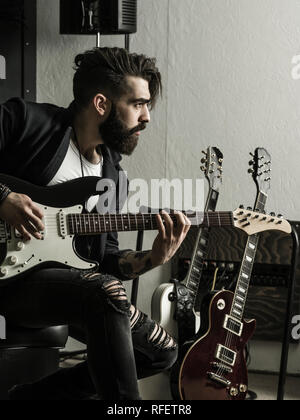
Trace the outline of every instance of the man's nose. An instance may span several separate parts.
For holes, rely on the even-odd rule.
[[[147,105],[146,105],[143,107],[143,111],[140,116],[140,122],[142,122],[149,123],[150,121],[150,112]]]

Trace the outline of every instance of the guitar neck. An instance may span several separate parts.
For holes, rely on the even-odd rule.
[[[236,287],[232,306],[231,311],[231,316],[242,321],[245,309],[246,301],[250,284],[251,276],[257,249],[259,238],[259,234],[253,234],[248,237],[243,257]],[[267,197],[265,194],[259,192],[257,197],[256,202],[255,208],[260,211],[264,210]]]
[[[68,214],[66,218],[68,231],[70,235],[92,235],[110,232],[140,231],[151,230],[158,230],[158,225],[156,219],[157,214],[148,213],[130,214],[107,214],[103,215],[91,213],[92,214]],[[203,227],[219,227],[234,226],[234,218],[232,212],[222,211],[224,212],[201,212],[189,213],[183,212],[189,219],[192,226]],[[176,214],[169,214],[175,226],[177,223]]]
[[[209,228],[200,228],[195,245],[193,254],[187,277],[186,286],[189,289],[193,304],[193,307],[195,307],[196,300],[201,278],[203,269],[203,265],[207,255],[208,250],[209,232]],[[209,192],[205,208],[205,212],[210,212],[215,211],[219,194],[219,193],[211,188]]]

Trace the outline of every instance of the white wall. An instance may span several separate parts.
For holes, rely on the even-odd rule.
[[[224,152],[224,182],[219,201],[219,209],[231,209],[242,203],[253,205],[256,187],[247,173],[248,153],[258,146],[266,147],[272,155],[272,189],[269,195],[267,206],[269,210],[284,214],[286,218],[299,220],[300,199],[298,189],[300,144],[298,140],[300,127],[300,81],[292,79],[292,58],[300,53],[300,3],[296,0],[195,0],[139,0],[138,33],[131,37],[131,50],[157,57],[164,81],[164,97],[153,112],[151,126],[143,135],[134,157],[124,159],[123,167],[127,170],[130,178],[195,178],[200,176],[199,165],[202,150],[209,145],[216,145]],[[58,0],[38,0],[38,100],[66,105],[71,101],[72,68],[74,55],[95,45],[95,38],[84,36],[59,36]],[[140,308],[149,312],[152,292],[158,283],[169,280],[169,266],[142,277],[139,301]],[[265,357],[271,370],[278,366],[278,349],[265,347],[266,351],[261,351],[261,344],[252,344],[253,367],[265,367]],[[102,37],[104,46],[124,46],[124,37]],[[290,371],[300,371],[299,350],[293,347],[293,355],[290,365]],[[122,234],[120,238],[122,247],[135,246],[135,235]],[[151,247],[155,234],[147,233],[145,239],[145,249]]]

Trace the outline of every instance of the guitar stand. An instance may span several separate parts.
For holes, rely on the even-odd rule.
[[[291,333],[293,304],[294,300],[295,290],[296,272],[299,256],[299,239],[297,229],[299,225],[295,225],[291,224],[292,228],[292,232],[291,234],[293,242],[290,277],[288,284],[288,292],[286,310],[286,315],[284,331],[284,335],[282,345],[281,362],[280,367],[278,387],[277,396],[278,401],[284,400],[285,385],[286,381],[289,347]]]

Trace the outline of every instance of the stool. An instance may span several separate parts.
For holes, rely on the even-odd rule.
[[[20,328],[7,326],[6,340],[0,340],[0,400],[8,400],[8,392],[14,385],[34,382],[55,372],[59,367],[59,349],[64,348],[68,338],[68,326],[58,326],[39,329]]]

